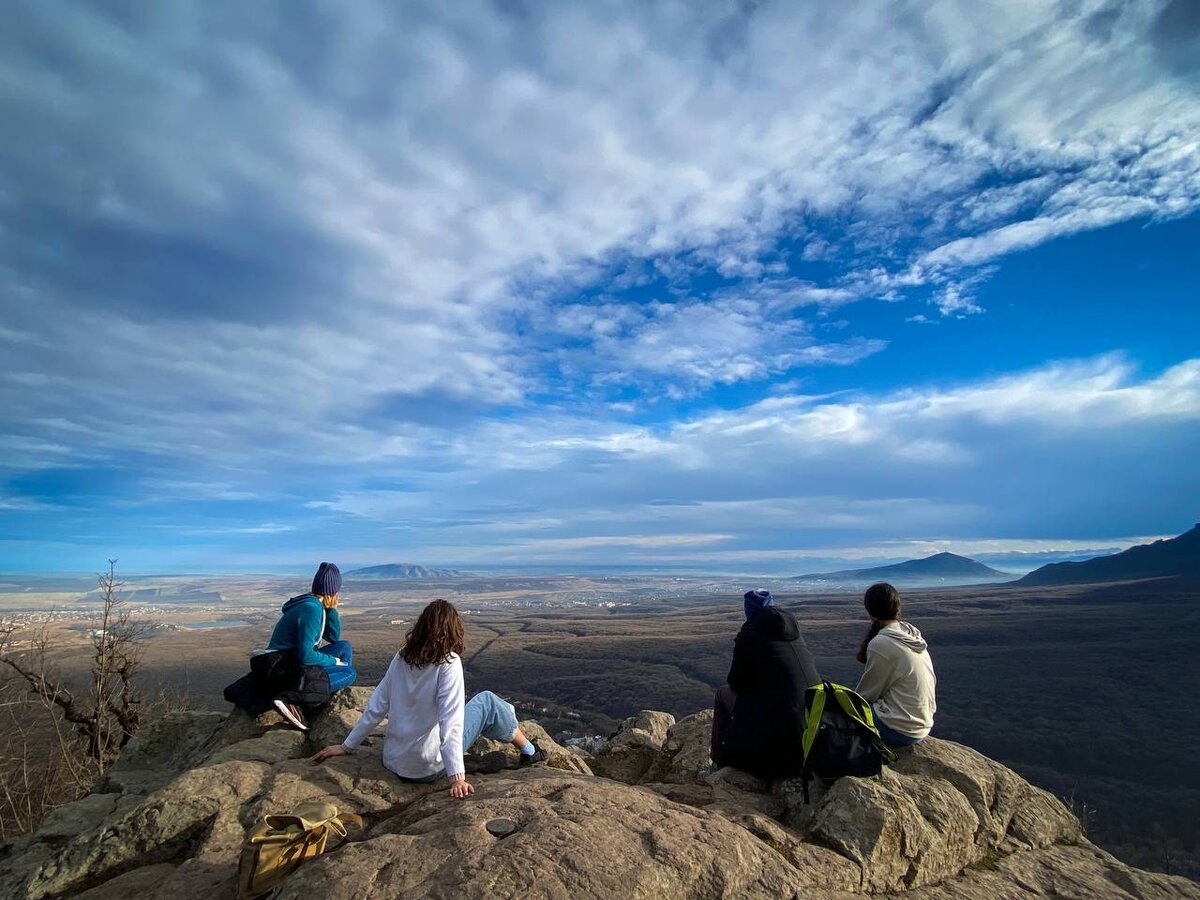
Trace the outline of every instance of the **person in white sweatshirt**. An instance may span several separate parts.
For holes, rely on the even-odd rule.
[[[475,790],[466,780],[463,753],[481,736],[512,743],[521,753],[519,764],[523,767],[547,761],[547,751],[536,747],[519,728],[514,707],[490,691],[481,692],[464,704],[464,681],[461,655],[465,650],[462,618],[452,604],[439,598],[425,607],[369,700],[357,723],[343,742],[325,747],[310,758],[317,763],[353,751],[386,717],[387,723],[384,735],[382,758],[384,765],[403,780],[429,783],[449,777],[451,797],[463,799]]]
[[[868,588],[864,596],[864,605],[872,620],[872,624],[859,650],[858,659],[867,665],[855,689],[871,706],[880,735],[889,746],[906,746],[918,743],[930,733],[936,708],[935,694],[936,678],[927,643],[915,626],[900,620],[901,606],[899,593],[891,584],[879,583]]]

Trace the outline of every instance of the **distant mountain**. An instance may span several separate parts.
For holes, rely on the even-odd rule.
[[[923,559],[911,560],[896,564],[860,569],[795,576],[795,580],[876,581],[894,580],[899,581],[941,581],[957,579],[979,580],[986,579],[1007,579],[1012,577],[970,558],[947,552],[943,552]]]
[[[462,577],[464,573],[457,570],[425,567],[420,565],[410,564],[387,564],[374,566],[348,571],[345,577],[355,579],[420,579]]]
[[[1151,544],[1134,546],[1122,552],[1081,562],[1065,562],[1049,564],[1033,571],[1015,583],[1019,585],[1054,585],[1121,581],[1170,576],[1200,576],[1200,523],[1176,538],[1156,541]]]

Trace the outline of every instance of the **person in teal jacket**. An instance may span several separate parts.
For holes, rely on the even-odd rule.
[[[273,631],[267,651],[294,650],[300,663],[305,666],[315,665],[323,667],[328,675],[331,694],[356,682],[357,674],[352,665],[352,645],[341,637],[341,626],[338,608],[341,579],[340,570],[332,563],[322,561],[313,580],[311,592],[290,598],[282,607],[282,614]],[[280,712],[300,729],[306,727],[298,710],[281,708]],[[319,648],[322,641],[329,642]]]

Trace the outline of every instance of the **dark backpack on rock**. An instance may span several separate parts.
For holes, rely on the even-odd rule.
[[[252,672],[243,676],[225,688],[223,694],[225,700],[254,717],[269,711],[273,708],[273,696],[267,693],[261,680]]]
[[[804,800],[809,803],[808,783],[814,776],[828,782],[844,776],[868,777],[881,775],[883,765],[895,762],[896,755],[883,741],[874,723],[874,715],[869,704],[853,690],[841,685],[825,681],[805,690],[805,726],[802,740],[803,756],[802,772]]]
[[[224,697],[229,702],[256,716],[273,708],[273,701],[278,698],[297,706],[310,714],[329,703],[331,696],[328,674],[322,666],[302,666],[293,650],[283,650],[256,654],[250,659],[251,672],[225,688]]]
[[[295,651],[289,650],[273,650],[265,653],[261,652],[251,656],[250,661],[251,673],[259,679],[265,691],[275,695],[295,689],[300,680],[302,669]]]
[[[329,703],[331,694],[328,672],[322,666],[301,666],[298,681],[293,689],[280,692],[279,698],[300,707],[308,714],[312,714]]]

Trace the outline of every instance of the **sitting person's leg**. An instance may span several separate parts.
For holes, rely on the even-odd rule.
[[[891,728],[876,714],[874,718],[875,724],[884,743],[891,747],[896,747],[911,746],[920,743],[921,738],[915,738],[898,732]]]
[[[462,747],[467,751],[480,736],[513,744],[522,753],[521,762],[525,766],[532,762],[543,762],[547,757],[545,751],[536,747],[520,730],[514,707],[491,691],[483,691],[473,696],[465,705]]]
[[[339,640],[328,643],[318,649],[322,652],[334,656],[347,664],[352,664],[353,658],[352,644],[346,640]]]
[[[333,693],[350,686],[354,684],[357,678],[357,673],[352,665],[353,653],[350,641],[340,640],[328,644],[320,648],[321,652],[334,656],[342,661],[343,665],[327,666],[323,667],[328,674],[330,685],[330,692]]]
[[[733,715],[737,699],[736,692],[727,684],[723,684],[716,691],[714,697],[714,712],[710,751],[713,762],[717,765],[723,765],[719,760],[721,744],[726,730]]]

